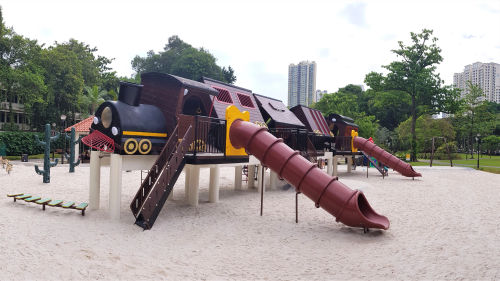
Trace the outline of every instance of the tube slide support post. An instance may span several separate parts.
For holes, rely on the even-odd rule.
[[[296,192],[295,205],[296,221],[295,219],[296,223],[298,223],[298,196],[300,193],[301,192]]]
[[[262,164],[261,166],[261,178],[260,185],[261,201],[260,212],[260,216],[263,216],[263,202],[264,186],[264,182],[265,168]]]
[[[235,190],[241,190],[242,188],[242,166],[236,166],[235,169]]]
[[[248,179],[247,181],[248,189],[256,187],[255,186],[255,177],[254,179],[255,173],[255,165],[248,165]]]

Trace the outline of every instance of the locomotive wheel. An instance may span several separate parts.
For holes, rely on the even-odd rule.
[[[124,144],[124,151],[128,154],[134,154],[137,150],[139,145],[136,139],[130,138],[131,139],[127,139]]]
[[[142,139],[139,143],[138,147],[139,153],[144,154],[144,155],[149,153],[151,151],[152,147],[151,141],[148,139]]]

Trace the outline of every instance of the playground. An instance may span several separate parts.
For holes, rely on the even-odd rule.
[[[413,179],[404,177],[390,169],[389,176],[384,178],[373,168],[367,172],[362,166],[348,174],[346,165],[339,165],[339,180],[353,189],[361,189],[378,211],[390,218],[391,226],[388,231],[372,229],[367,234],[360,228],[353,228],[337,222],[330,214],[314,207],[314,202],[300,194],[298,198],[298,223],[295,223],[295,188],[267,189],[264,195],[263,217],[260,216],[260,193],[255,189],[247,189],[244,182],[242,190],[234,190],[234,168],[222,167],[220,173],[220,194],[218,203],[209,203],[209,169],[201,169],[199,203],[196,207],[186,204],[184,190],[185,173],[181,174],[174,187],[172,200],[168,200],[159,215],[154,228],[146,231],[133,226],[135,219],[125,206],[119,220],[109,220],[108,205],[108,188],[101,188],[101,208],[81,215],[75,210],[48,207],[43,211],[42,206],[5,197],[0,202],[0,237],[2,244],[0,255],[0,280],[51,279],[164,279],[250,280],[265,279],[275,280],[388,279],[500,279],[498,248],[500,244],[500,196],[498,191],[500,175],[479,171],[464,167],[414,167],[425,176]],[[90,166],[82,163],[73,173],[68,173],[68,164],[51,167],[51,184],[44,184],[39,176],[34,173],[33,164],[14,161],[10,175],[0,169],[1,188],[4,194],[24,192],[43,197],[80,202],[88,200]],[[123,172],[121,201],[123,206],[129,205],[141,180],[140,171]],[[109,169],[101,169],[102,182],[109,182]]]

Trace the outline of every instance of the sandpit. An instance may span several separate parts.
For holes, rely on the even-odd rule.
[[[376,280],[399,279],[496,279],[500,277],[500,176],[465,168],[435,167],[415,167],[424,177],[413,180],[391,171],[385,179],[372,168],[367,179],[365,169],[359,168],[348,175],[345,166],[340,166],[339,179],[349,187],[362,189],[373,208],[390,219],[391,225],[388,231],[374,230],[364,234],[362,229],[354,229],[335,222],[335,218],[321,209],[316,209],[313,202],[303,196],[299,196],[299,223],[295,224],[295,193],[294,188],[267,190],[264,197],[264,217],[259,216],[260,195],[255,189],[235,191],[233,187],[234,168],[221,168],[220,203],[208,203],[208,169],[202,169],[200,184],[200,205],[194,208],[184,203],[184,173],[179,179],[174,189],[173,200],[167,202],[151,230],[145,231],[134,224],[134,218],[128,207],[140,184],[140,171],[123,172],[121,221],[110,221],[107,213],[109,168],[103,167],[101,173],[101,208],[96,211],[88,210],[83,218],[78,211],[48,207],[44,213],[40,205],[16,201],[6,197],[7,193],[24,192],[57,199],[88,201],[89,166],[83,164],[71,175],[66,165],[59,165],[51,169],[51,183],[43,184],[41,176],[35,174],[33,165],[16,163],[10,175],[0,169],[0,184],[3,194],[0,200],[0,280],[124,279],[215,280],[304,280],[363,279]]]

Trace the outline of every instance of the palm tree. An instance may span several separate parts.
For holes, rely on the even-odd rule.
[[[96,109],[104,100],[103,96],[107,94],[106,90],[101,90],[99,86],[95,85],[91,87],[87,86],[84,87],[87,94],[86,96],[82,96],[82,98],[80,102],[88,107],[89,106],[90,106],[92,115],[94,114]]]

